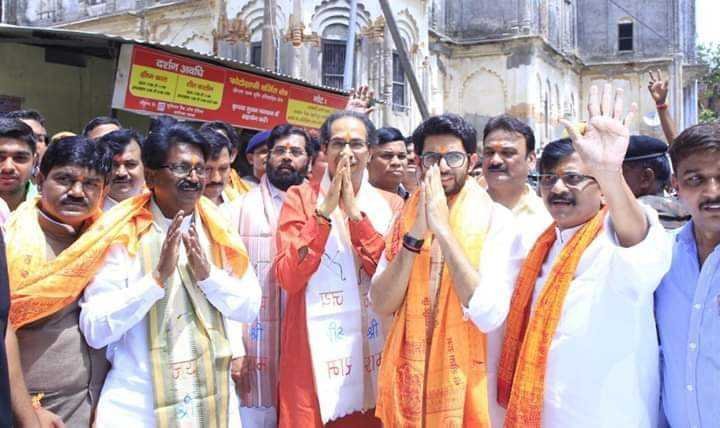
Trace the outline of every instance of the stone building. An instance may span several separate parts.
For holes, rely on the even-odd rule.
[[[625,89],[628,99],[635,100],[640,109],[632,128],[643,133],[661,136],[653,101],[647,91],[647,71],[660,68],[672,78],[670,109],[681,128],[697,120],[697,86],[695,76],[695,0],[686,0],[452,0],[392,0],[391,4],[401,35],[431,113],[459,112],[481,128],[491,115],[507,112],[531,123],[541,143],[561,136],[560,117],[582,120],[586,117],[584,94],[591,85],[609,81]],[[178,45],[256,64],[270,64],[279,72],[336,88],[342,84],[345,51],[349,36],[351,0],[2,0],[4,21],[25,25],[53,26],[88,31],[96,31]],[[368,83],[383,102],[373,120],[409,131],[421,120],[403,72],[378,1],[358,0],[355,30],[354,84]]]

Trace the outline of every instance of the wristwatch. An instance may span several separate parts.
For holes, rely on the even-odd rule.
[[[417,239],[413,237],[406,233],[403,237],[403,246],[408,250],[416,253],[420,253],[424,243],[424,239]]]

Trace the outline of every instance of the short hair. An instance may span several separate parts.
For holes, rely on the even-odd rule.
[[[110,124],[118,126],[119,128],[123,128],[121,124],[117,119],[111,117],[105,116],[99,116],[90,120],[85,126],[82,132],[82,135],[87,137],[91,131],[98,127],[102,125],[106,125]]]
[[[12,118],[0,118],[0,138],[16,139],[28,145],[33,155],[36,151],[36,144],[34,132],[30,126],[18,119]]]
[[[308,157],[312,157],[315,151],[312,138],[303,128],[298,127],[288,124],[282,124],[276,126],[272,129],[267,141],[268,150],[272,150],[274,146],[279,140],[290,136],[291,135],[297,135],[303,137],[305,141],[305,149]]]
[[[638,168],[643,170],[647,168],[651,169],[654,173],[656,182],[660,187],[665,187],[669,181],[671,176],[671,170],[670,163],[666,154],[661,154],[655,157],[644,159],[624,161],[623,164],[628,166],[631,168]]]
[[[345,110],[341,110],[335,112],[328,116],[322,125],[320,131],[321,139],[322,143],[328,143],[331,137],[331,127],[334,122],[340,119],[348,117],[354,118],[360,120],[365,126],[367,136],[366,141],[369,147],[370,146],[377,144],[376,128],[372,121],[366,115],[353,111]]]
[[[229,139],[222,134],[213,129],[209,128],[202,128],[198,131],[205,139],[207,141],[209,148],[209,159],[217,159],[220,155],[223,149],[227,149],[230,156],[231,150],[231,144]]]
[[[100,146],[106,146],[110,152],[112,157],[122,154],[126,148],[132,141],[136,141],[142,150],[143,142],[141,135],[134,130],[122,128],[104,135],[97,140],[96,144]]]
[[[111,170],[112,158],[108,149],[104,146],[99,146],[93,141],[82,135],[63,138],[48,146],[40,165],[40,170],[46,178],[55,167],[74,166],[90,169],[107,178]]]
[[[669,153],[674,170],[677,172],[681,161],[698,152],[716,152],[720,151],[720,123],[714,122],[712,123],[697,124],[686,129],[676,137],[669,149]]]
[[[450,113],[441,115],[433,116],[425,120],[417,127],[413,133],[413,141],[415,145],[415,151],[418,155],[422,154],[426,137],[430,136],[445,135],[452,135],[460,139],[467,154],[472,154],[477,152],[477,132],[473,125],[458,115]]]
[[[150,133],[144,142],[142,150],[142,160],[145,167],[156,170],[161,168],[166,162],[169,151],[172,146],[177,144],[184,143],[197,147],[202,151],[204,159],[207,160],[210,156],[210,147],[206,139],[196,130],[191,126],[185,123],[177,123],[175,124]]]
[[[155,132],[159,132],[161,129],[166,128],[178,123],[177,119],[171,116],[161,115],[151,119],[148,130],[148,135]]]
[[[516,118],[506,114],[493,117],[489,120],[483,130],[483,142],[487,139],[488,135],[495,131],[500,130],[510,133],[516,133],[521,135],[525,138],[526,156],[528,156],[535,151],[535,139],[533,131],[526,123]]]
[[[212,130],[216,132],[220,131],[224,133],[227,137],[231,146],[231,150],[239,150],[241,143],[240,136],[234,127],[226,122],[220,121],[214,121],[205,123],[200,127],[200,131],[203,131],[207,129]]]
[[[46,126],[46,121],[44,117],[36,110],[30,109],[24,110],[17,110],[9,112],[4,114],[4,117],[9,118],[25,120],[33,120],[39,123],[44,127]]]
[[[562,139],[556,140],[549,143],[544,147],[538,164],[538,169],[541,174],[547,173],[553,170],[560,162],[574,153],[575,151],[571,138],[564,138]]]
[[[401,131],[396,128],[392,127],[383,127],[376,130],[377,139],[377,144],[380,145],[398,141],[405,143],[405,138]]]

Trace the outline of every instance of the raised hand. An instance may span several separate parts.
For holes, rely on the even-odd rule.
[[[416,239],[420,240],[424,239],[428,229],[427,218],[426,195],[426,191],[424,183],[420,183],[419,190],[417,210],[414,223],[409,233],[410,236]]]
[[[349,158],[345,157],[343,160],[345,161],[343,176],[342,188],[341,190],[342,194],[341,207],[345,214],[353,221],[359,221],[362,216],[361,212],[357,204],[356,197],[353,186],[351,176],[351,170]]]
[[[654,76],[653,71],[649,71],[649,79],[648,88],[652,97],[657,105],[661,105],[666,103],[668,91],[669,81],[668,79],[663,79],[662,71],[659,68]]]
[[[590,88],[589,106],[588,106],[590,118],[584,135],[580,135],[570,122],[564,119],[560,120],[573,141],[573,145],[583,161],[595,175],[611,172],[620,172],[629,141],[629,131],[627,126],[631,121],[638,107],[633,103],[628,114],[623,119],[623,89],[617,88],[614,92],[611,84],[606,84],[601,97],[596,86]]]
[[[182,235],[182,240],[185,247],[188,259],[188,265],[196,280],[202,281],[208,278],[210,274],[211,266],[202,247],[201,247],[195,224],[193,224],[187,234]]]
[[[343,158],[340,162],[331,183],[330,188],[322,201],[317,205],[316,209],[317,213],[323,217],[328,218],[337,207],[340,199],[344,177],[345,162]]]
[[[345,108],[347,110],[357,112],[366,115],[370,114],[376,109],[370,105],[370,101],[372,100],[374,93],[367,85],[363,85],[356,89],[352,89],[349,95],[348,103]]]
[[[449,231],[449,210],[447,200],[441,180],[439,167],[435,165],[430,168],[426,174],[423,185],[425,192],[426,218],[429,229],[436,235],[440,235]]]
[[[157,267],[153,275],[158,285],[163,284],[171,277],[176,268],[179,254],[179,247],[182,233],[180,227],[185,213],[181,210],[176,213],[168,230],[164,241],[161,250]]]

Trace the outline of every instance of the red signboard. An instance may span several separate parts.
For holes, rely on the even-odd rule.
[[[113,107],[156,115],[164,114],[202,121],[223,120],[238,127],[262,130],[269,129],[279,124],[288,123],[308,128],[318,128],[328,115],[346,105],[347,97],[330,92],[311,88],[224,67],[214,65],[137,45],[123,45],[116,80]]]

